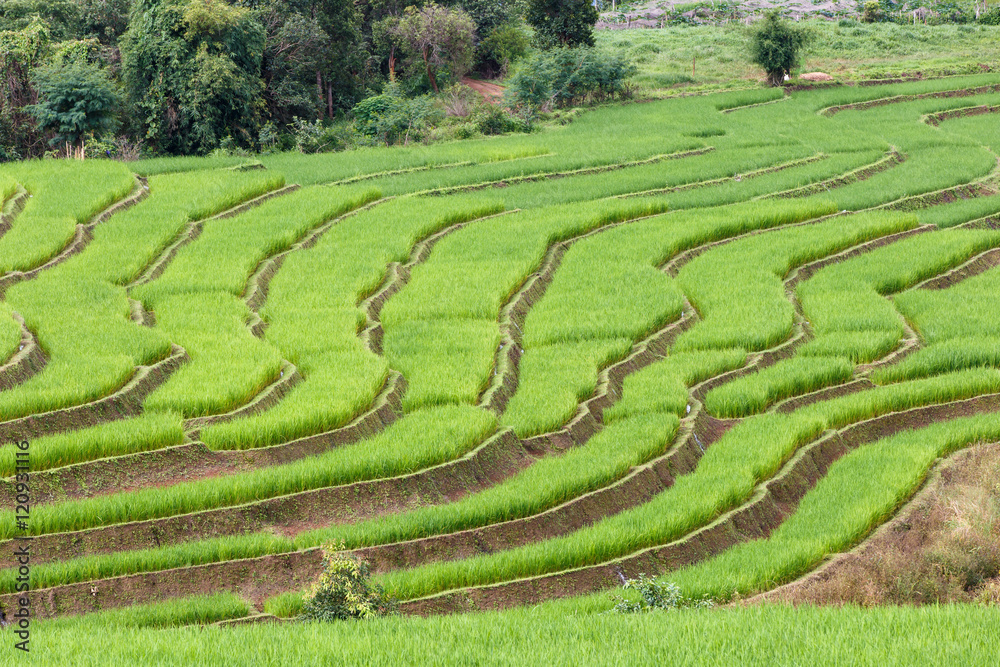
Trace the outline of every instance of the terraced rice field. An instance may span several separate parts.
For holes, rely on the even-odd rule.
[[[916,493],[941,459],[977,443],[1000,442],[1000,76],[988,75],[885,85],[716,94],[594,110],[560,130],[480,141],[314,156],[284,155],[247,160],[158,160],[126,166],[107,162],[9,164],[0,170],[3,218],[0,228],[0,435],[0,549],[15,547],[16,440],[30,442],[31,603],[36,617],[68,616],[142,604],[151,625],[295,614],[329,543],[365,558],[405,613],[422,615],[523,606],[566,597],[562,608],[591,609],[625,578],[648,572],[679,582],[686,594],[726,600],[774,590],[860,543]],[[0,568],[0,606],[15,606],[17,571]]]

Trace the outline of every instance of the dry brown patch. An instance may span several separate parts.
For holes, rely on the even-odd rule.
[[[766,600],[798,603],[872,606],[886,604],[927,604],[961,602],[1000,604],[1000,444],[978,446],[956,455],[901,514],[854,551],[838,556],[818,572],[763,596]]]

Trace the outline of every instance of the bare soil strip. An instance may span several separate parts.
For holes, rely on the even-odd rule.
[[[467,494],[499,482],[534,462],[511,431],[507,430],[494,435],[460,458],[405,475],[359,482],[291,494],[245,504],[144,521],[113,525],[73,532],[48,534],[32,537],[32,562],[41,563],[94,554],[150,548],[227,535],[272,530],[289,536],[318,527],[361,520],[391,512],[399,512],[425,505],[452,502]]]
[[[924,118],[924,122],[936,127],[945,121],[957,118],[989,114],[1000,113],[1000,106],[982,105],[970,107],[962,108],[928,114]]]
[[[151,311],[147,311],[139,301],[129,298],[130,310],[130,317],[132,321],[141,326],[150,327],[155,327],[155,316]]]
[[[906,602],[937,602],[935,592],[948,601],[967,601],[977,593],[966,586],[959,600],[947,600],[949,591],[919,586],[919,575],[912,570],[929,557],[935,561],[936,578],[944,580],[948,575],[941,572],[941,528],[961,531],[962,509],[947,493],[957,485],[969,485],[969,474],[979,490],[988,481],[982,478],[982,467],[995,468],[1000,449],[1000,443],[987,444],[962,450],[936,464],[910,501],[904,504],[885,522],[854,548],[828,556],[820,566],[804,576],[738,603],[743,605],[779,602],[793,604],[871,604],[898,603],[896,600],[879,599],[887,592],[875,578],[900,577],[904,570],[909,577],[897,589],[905,589]],[[978,536],[988,542],[990,536]],[[947,501],[951,507],[941,507]],[[931,600],[924,595],[931,592]]]
[[[917,285],[913,289],[939,290],[950,288],[967,279],[981,274],[1000,265],[1000,248],[995,248],[984,252],[944,274],[927,280]]]

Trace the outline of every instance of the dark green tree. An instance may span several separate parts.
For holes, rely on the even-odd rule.
[[[137,121],[145,138],[155,150],[171,153],[205,153],[217,147],[222,139],[230,136],[238,145],[251,146],[258,136],[264,104],[261,70],[265,36],[263,26],[248,9],[229,5],[222,0],[135,0],[128,30],[121,40],[122,76],[128,99],[136,111]]]
[[[25,109],[38,101],[38,93],[33,84],[32,75],[34,68],[44,63],[51,54],[51,40],[47,25],[37,18],[24,29],[0,31],[0,162],[25,157],[38,157],[44,153],[46,145],[33,116]]]
[[[368,51],[362,37],[362,13],[353,0],[313,0],[311,13],[326,34],[328,40],[323,50],[321,65],[316,74],[317,94],[325,104],[327,115],[332,117],[336,111],[349,109],[368,93],[365,84],[369,77],[367,71]]]
[[[528,0],[525,19],[535,29],[535,39],[539,47],[546,49],[558,46],[563,47],[594,46],[593,28],[599,15],[591,0]]]
[[[84,157],[84,142],[87,136],[96,134],[113,129],[116,124],[115,110],[119,102],[118,93],[105,72],[96,66],[75,62],[70,64],[38,68],[35,74],[35,82],[40,98],[38,103],[27,107],[27,111],[37,118],[39,129],[55,133],[50,145],[67,145],[67,154],[72,154],[80,160]]]
[[[263,81],[267,117],[280,125],[286,125],[295,117],[311,119],[317,116],[323,101],[316,95],[315,74],[322,66],[323,54],[329,39],[318,20],[312,17],[309,4],[300,0],[241,0],[238,5],[252,9],[264,30],[265,39],[261,73]]]
[[[773,10],[766,14],[764,19],[756,26],[752,34],[750,45],[751,62],[762,67],[766,74],[768,83],[774,87],[782,84],[786,75],[790,75],[792,69],[798,65],[802,50],[809,40],[809,35],[805,29],[792,25],[781,18],[780,12]]]

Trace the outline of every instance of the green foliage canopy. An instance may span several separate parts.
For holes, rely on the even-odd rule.
[[[594,46],[593,28],[598,19],[599,15],[591,0],[529,0],[525,16],[526,21],[535,29],[535,40],[542,49],[557,47]]]
[[[133,8],[128,31],[121,40],[122,74],[128,97],[139,113],[138,121],[145,130],[145,138],[158,150],[170,153],[205,153],[217,147],[222,138],[230,136],[240,145],[250,145],[260,132],[263,84],[260,73],[264,43],[264,29],[248,9],[230,6],[221,0],[137,0]]]
[[[112,129],[117,124],[114,112],[119,100],[118,93],[105,72],[96,66],[79,63],[44,67],[36,71],[35,82],[41,99],[38,103],[27,107],[28,111],[37,118],[39,127],[57,133],[49,144],[68,143],[79,149],[86,135]]]

